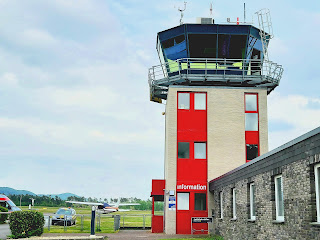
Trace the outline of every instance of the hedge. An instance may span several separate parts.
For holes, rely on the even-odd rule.
[[[0,224],[6,223],[4,222],[7,220],[8,216],[8,214],[0,214]],[[8,209],[4,207],[0,206],[0,212],[8,212]]]
[[[32,236],[40,236],[43,232],[44,221],[44,217],[42,213],[35,211],[15,211],[17,212],[12,212],[9,218],[10,222],[10,229],[12,234],[11,237],[14,238],[24,238]]]

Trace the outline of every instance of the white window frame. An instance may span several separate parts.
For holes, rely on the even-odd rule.
[[[250,220],[256,220],[256,217],[254,209],[255,203],[254,198],[255,200],[255,190],[254,192],[255,188],[255,184],[253,183],[252,182],[249,186],[251,187],[249,188],[250,194]]]
[[[219,194],[220,202],[220,218],[223,219],[223,194],[222,190]]]
[[[234,187],[232,190],[232,194],[233,198],[232,196],[233,203],[232,201],[233,207],[233,219],[236,219],[237,218],[236,211],[236,190]]]
[[[319,183],[320,177],[318,173],[318,172],[320,168],[320,164],[316,164],[314,167],[315,179],[315,184],[316,200],[316,204],[317,218],[317,222],[320,223],[320,188]]]
[[[276,221],[284,221],[284,216],[279,216],[279,206],[278,191],[279,191],[277,183],[277,179],[281,179],[281,183],[282,197],[283,201],[281,202],[284,203],[283,194],[283,180],[282,175],[279,175],[274,177],[275,191],[275,199],[276,215]],[[283,204],[283,208],[284,210],[284,206]]]

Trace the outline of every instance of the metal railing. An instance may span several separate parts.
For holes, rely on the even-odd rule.
[[[154,87],[165,90],[170,84],[178,84],[187,81],[207,82],[206,84],[212,82],[213,86],[215,81],[235,81],[238,83],[242,81],[245,82],[252,79],[252,84],[263,84],[268,83],[270,87],[276,87],[279,83],[283,73],[283,67],[276,63],[269,61],[263,61],[256,59],[233,59],[211,58],[183,58],[173,61],[169,61],[163,64],[151,67],[148,73],[148,80],[151,92],[151,95]]]

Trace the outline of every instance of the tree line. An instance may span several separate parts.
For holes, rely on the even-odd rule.
[[[31,198],[35,199],[34,200],[34,206],[60,207],[71,206],[71,204],[66,202],[57,196],[53,197],[44,195],[39,196],[37,195],[7,195],[17,206],[29,206],[31,203]],[[121,208],[125,209],[140,210],[152,210],[152,202],[150,199],[146,200],[138,199],[140,198],[120,198],[120,203],[138,203],[141,205],[133,206],[122,206]],[[88,197],[90,198],[71,196],[66,199],[70,201],[91,202],[101,202],[114,203],[118,202],[118,198],[111,198],[108,200],[107,198],[101,199],[103,198],[94,198]],[[163,211],[163,203],[159,202],[155,202],[155,211]]]

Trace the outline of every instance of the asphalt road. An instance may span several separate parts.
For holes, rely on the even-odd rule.
[[[10,235],[11,233],[9,226],[9,224],[0,224],[0,238],[1,240],[6,239],[7,235]]]

